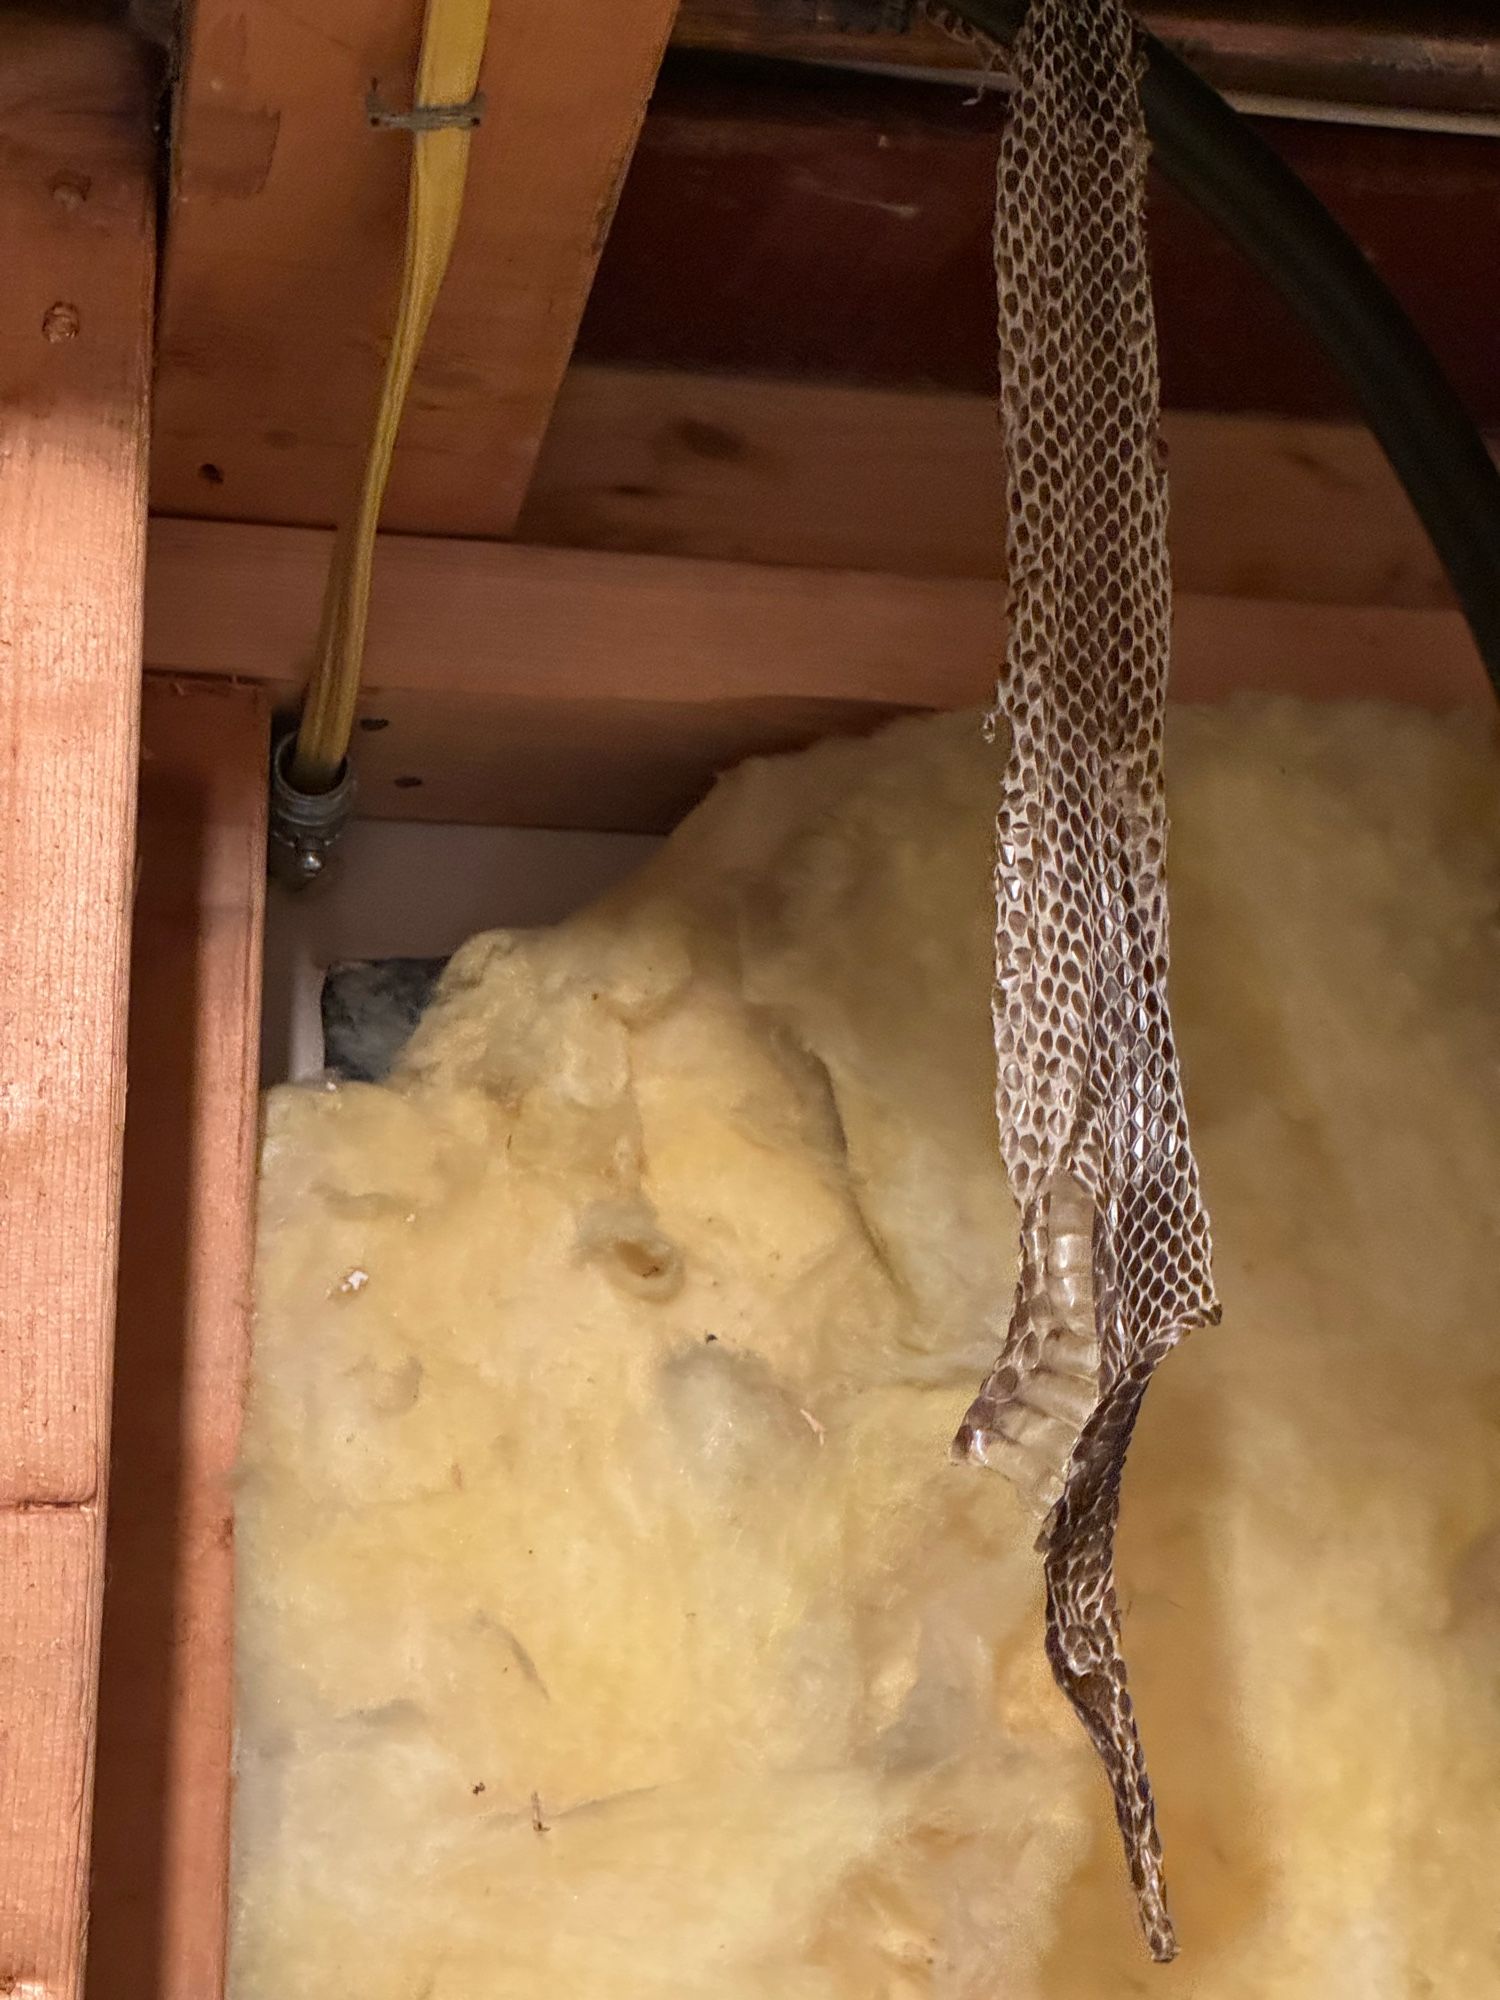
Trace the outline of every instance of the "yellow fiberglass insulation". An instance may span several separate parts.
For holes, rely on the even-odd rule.
[[[1144,1959],[1101,1773],[1045,1667],[1035,1526],[1000,1476],[948,1462],[948,1441],[998,1342],[1011,1301],[1014,1229],[991,1117],[989,826],[998,768],[972,717],[913,722],[734,773],[627,888],[554,931],[483,936],[464,949],[390,1085],[277,1091],[265,1142],[257,1349],[243,1484],[234,2000],[873,2000],[1406,2000],[1500,1993],[1500,1413],[1496,862],[1500,766],[1485,725],[1383,709],[1246,702],[1172,718],[1174,997],[1225,1317],[1171,1358],[1152,1389],[1127,1473],[1119,1562],[1126,1631],[1184,1955],[1166,1970]]]

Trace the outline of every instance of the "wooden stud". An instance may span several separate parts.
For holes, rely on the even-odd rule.
[[[111,1501],[107,1541],[88,1993],[98,1999],[217,2000],[223,1989],[228,1874],[232,1671],[233,1468],[248,1359],[257,1116],[268,712],[260,689],[147,680],[143,710],[138,887],[133,954]]]
[[[715,770],[751,752],[791,747],[833,730],[861,730],[901,711],[955,708],[988,700],[1003,646],[1003,593],[996,583],[389,536],[381,549],[366,658],[366,694],[355,749],[363,812],[378,816],[649,829],[669,824],[700,796]],[[1380,696],[1441,707],[1490,697],[1463,620],[1453,611],[1305,604],[1184,594],[1177,600],[1175,690],[1182,699],[1215,699],[1241,689],[1333,696]],[[276,698],[291,698],[315,627],[329,537],[320,531],[161,521],[153,526],[147,602],[147,659],[154,668],[265,682]]]
[[[192,17],[175,137],[175,178],[164,287],[154,451],[154,503],[162,511],[332,523],[348,511],[368,433],[402,252],[409,146],[399,133],[371,129],[366,105],[371,88],[390,106],[409,104],[422,11],[420,0],[324,0],[303,9],[199,0]],[[387,526],[492,535],[509,534],[520,508],[677,3],[670,0],[494,0],[464,222],[409,399],[385,506]]]
[[[11,16],[0,23],[0,240],[6,244],[6,282],[0,289],[0,749],[0,956],[5,982],[0,1034],[0,1623],[0,1992],[74,2000],[82,1974],[125,1059],[126,976],[134,831],[154,209],[149,85],[134,43],[107,25]]]

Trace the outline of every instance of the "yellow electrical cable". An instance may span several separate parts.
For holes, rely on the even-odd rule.
[[[457,232],[462,207],[474,118],[462,119],[462,109],[474,101],[487,29],[490,0],[428,0],[412,117],[388,121],[411,128],[413,148],[402,281],[395,324],[356,511],[337,536],[327,580],[318,646],[288,774],[295,789],[310,793],[326,791],[336,782],[351,739],[358,693],[378,519],[405,399]]]

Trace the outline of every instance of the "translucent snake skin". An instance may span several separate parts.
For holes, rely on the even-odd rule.
[[[1117,0],[1035,0],[1009,60],[1019,84],[1001,146],[996,231],[1003,425],[1008,464],[1009,641],[996,710],[1012,737],[997,823],[994,1019],[1001,1150],[1021,1215],[1021,1271],[1006,1343],[955,1438],[954,1455],[1003,1469],[1044,1514],[1048,1660],[1106,1766],[1147,1941],[1158,1961],[1175,1956],[1153,1801],[1120,1651],[1112,1551],[1124,1457],[1143,1394],[1155,1367],[1188,1330],[1217,1321],[1208,1226],[1189,1140],[1166,993],[1168,942],[1162,736],[1169,649],[1170,595],[1155,336],[1143,226],[1146,148],[1133,24]]]

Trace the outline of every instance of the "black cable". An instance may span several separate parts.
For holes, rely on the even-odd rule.
[[[1462,403],[1409,317],[1347,233],[1242,116],[1157,39],[1143,32],[1142,102],[1156,163],[1190,200],[1266,274],[1311,330],[1340,372],[1421,519],[1451,582],[1495,691],[1500,699],[1500,474]],[[1026,10],[1017,0],[942,0],[946,10],[1002,45],[1013,40]]]

